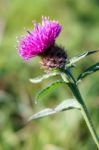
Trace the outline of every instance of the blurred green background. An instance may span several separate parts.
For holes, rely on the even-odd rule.
[[[97,150],[96,145],[95,145],[89,132],[81,115],[75,110],[65,112],[58,114],[42,119],[30,123],[24,127],[22,126],[27,118],[34,113],[46,107],[53,107],[63,100],[72,97],[70,90],[66,87],[62,86],[55,90],[50,94],[46,96],[43,100],[35,104],[35,96],[38,91],[46,86],[51,82],[57,79],[56,77],[46,80],[39,84],[34,85],[30,83],[28,79],[42,74],[43,70],[41,69],[39,64],[40,58],[35,58],[28,62],[24,62],[19,56],[16,49],[17,43],[16,37],[20,36],[25,34],[24,28],[31,30],[33,29],[32,20],[37,20],[39,23],[41,20],[41,16],[50,16],[51,19],[55,19],[59,21],[62,25],[63,29],[60,35],[57,40],[57,43],[65,48],[70,58],[71,57],[85,51],[90,50],[94,50],[99,48],[99,0],[33,0],[0,0],[0,150]],[[83,96],[90,111],[92,119],[99,136],[99,73],[97,72],[90,76],[85,79],[79,86]],[[75,77],[86,68],[95,63],[99,60],[99,54],[96,54],[85,59],[79,62],[74,72]]]

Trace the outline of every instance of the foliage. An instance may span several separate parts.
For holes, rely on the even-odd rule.
[[[56,0],[40,0],[29,0],[31,1],[21,0],[7,1],[1,0],[0,3],[0,65],[0,150],[23,150],[33,150],[31,149],[40,150],[63,150],[67,149],[72,150],[81,150],[96,149],[90,137],[86,127],[83,124],[83,122],[77,111],[73,110],[73,113],[69,112],[65,112],[62,114],[57,114],[53,117],[49,117],[24,126],[24,124],[28,117],[38,110],[43,109],[49,105],[54,107],[57,106],[58,102],[64,100],[65,97],[69,98],[71,94],[68,88],[65,94],[63,90],[57,89],[44,101],[38,102],[38,105],[35,105],[34,102],[35,96],[37,91],[49,83],[47,80],[36,85],[31,84],[28,80],[28,78],[33,77],[37,75],[42,74],[42,70],[38,69],[38,65],[39,58],[35,59],[28,63],[23,62],[18,56],[14,45],[16,45],[16,36],[19,36],[24,33],[24,28],[28,28],[32,29],[31,21],[37,18],[39,22],[41,15],[50,16],[52,19],[55,18],[60,21],[63,27],[63,31],[60,37],[57,42],[66,47],[68,53],[72,56],[79,54],[91,49],[96,50],[99,48],[99,33],[98,35],[99,27],[99,4],[98,0],[86,0],[81,1],[75,0],[62,0],[64,1]],[[98,130],[99,114],[99,85],[97,84],[99,79],[99,71],[97,74],[91,75],[85,84],[85,79],[81,84],[81,89],[86,100],[86,102],[90,107],[90,111],[92,115],[93,121]],[[99,54],[89,56],[89,58],[79,62],[74,76],[78,76],[80,72],[84,72],[88,67],[97,62],[99,58]],[[54,78],[60,78],[58,77],[54,77],[49,80],[52,82]]]

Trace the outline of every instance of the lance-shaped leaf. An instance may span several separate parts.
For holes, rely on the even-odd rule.
[[[64,111],[70,109],[75,109],[73,108],[77,109],[81,109],[81,107],[79,103],[77,103],[79,102],[74,99],[67,99],[69,100],[65,100],[58,105],[55,109],[55,111],[60,112],[60,111]]]
[[[41,111],[36,113],[37,114],[34,114],[31,116],[30,117],[28,120],[29,121],[33,121],[31,120],[37,119],[48,116],[49,115],[56,113],[54,109],[50,108],[46,108],[42,110]]]
[[[51,115],[59,112],[72,109],[76,109],[80,110],[81,108],[80,104],[74,99],[68,99],[70,100],[65,100],[63,101],[58,105],[54,108],[46,108],[40,111],[41,112],[37,112],[37,113],[32,115],[28,120],[28,122],[33,120],[36,119],[37,119]]]
[[[88,51],[74,57],[70,59],[68,64],[65,66],[67,67],[71,66],[75,63],[84,58],[87,56],[91,55],[97,52],[99,52],[99,50],[91,50],[93,51]]]
[[[58,71],[53,71],[55,72],[51,72],[38,77],[32,79],[28,79],[30,80],[30,82],[34,83],[38,83],[45,79],[46,79],[52,76],[55,76],[61,73]]]
[[[91,66],[78,76],[77,81],[78,82],[87,76],[99,70],[99,62]]]
[[[62,84],[66,84],[66,82],[62,81],[57,81],[53,83],[48,86],[40,91],[37,95],[36,100],[38,100],[44,98],[44,96],[45,96],[56,88],[60,86]]]

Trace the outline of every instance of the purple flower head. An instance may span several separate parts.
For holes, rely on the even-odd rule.
[[[59,34],[61,32],[61,28],[62,28],[57,21],[51,20],[48,19],[50,18],[42,17],[42,22],[41,24],[37,24],[35,21],[34,26],[34,30],[31,32],[28,31],[28,34],[24,37],[21,38],[19,42],[18,49],[18,51],[20,55],[23,59],[27,60],[35,56],[39,55],[48,50],[49,47],[54,44],[56,38]]]

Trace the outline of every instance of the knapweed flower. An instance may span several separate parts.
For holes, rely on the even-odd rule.
[[[21,57],[23,57],[23,59],[27,60],[42,53],[43,52],[44,52],[54,43],[55,39],[59,34],[61,30],[61,27],[57,21],[52,21],[48,19],[50,18],[42,17],[42,22],[41,24],[37,24],[35,21],[34,26],[34,30],[32,32],[28,32],[28,35],[27,36],[22,38],[19,43],[18,50]]]
[[[43,59],[41,64],[46,68],[52,68],[56,67],[63,66],[64,62],[65,61],[67,56],[66,55],[64,51],[57,46],[55,46],[55,40],[58,36],[61,31],[62,27],[57,21],[51,20],[50,19],[46,17],[42,17],[42,21],[41,25],[39,22],[39,24],[35,22],[34,25],[34,30],[30,32],[29,30],[27,34],[27,35],[23,37],[19,40],[18,49],[19,54],[24,60],[28,60],[33,57],[36,56],[41,56],[42,58]],[[64,52],[64,56],[65,60],[62,60],[62,57],[61,57],[63,54]],[[59,62],[59,64],[58,65],[54,65]],[[52,62],[53,64],[50,63]],[[61,54],[62,51],[62,55]],[[60,64],[61,62],[61,66]],[[50,62],[47,62],[48,61]]]

